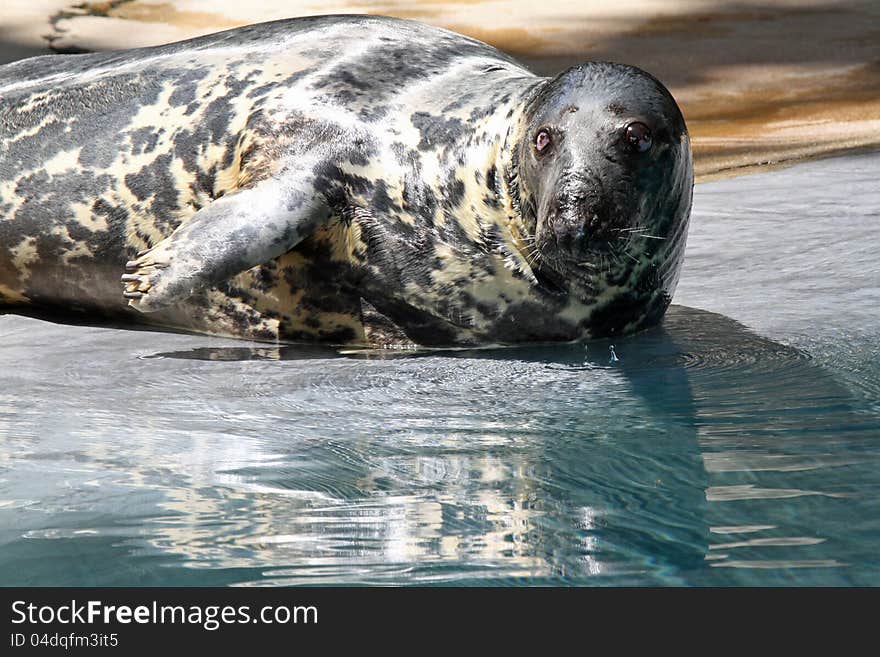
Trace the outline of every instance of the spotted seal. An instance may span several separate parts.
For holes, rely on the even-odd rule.
[[[635,331],[659,321],[668,305],[680,272],[692,196],[692,159],[685,123],[675,102],[661,82],[637,68],[611,63],[585,63],[550,79],[537,76],[505,54],[477,40],[411,21],[361,15],[293,19],[253,25],[164,46],[94,54],[41,56],[0,67],[0,304],[7,310],[61,309],[99,318],[250,339],[360,344],[463,345],[573,340]]]

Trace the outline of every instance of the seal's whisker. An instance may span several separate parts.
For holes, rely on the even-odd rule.
[[[543,255],[537,245],[532,245],[534,246],[529,247],[525,255],[526,260],[530,267],[535,267],[541,264],[543,260]]]
[[[608,243],[608,247],[611,252],[610,257],[613,262],[618,265],[620,264],[620,260],[618,256],[619,255],[613,244]]]

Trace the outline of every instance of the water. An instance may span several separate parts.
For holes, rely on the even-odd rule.
[[[835,159],[698,186],[687,260],[678,294],[662,328],[638,336],[584,345],[426,354],[341,354],[321,348],[275,347],[204,337],[57,325],[17,316],[0,316],[0,585],[545,584],[604,585],[880,585],[880,185],[880,154]]]

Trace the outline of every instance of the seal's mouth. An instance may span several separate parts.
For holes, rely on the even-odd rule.
[[[559,244],[551,238],[537,239],[536,244],[540,256],[532,266],[532,271],[540,287],[545,293],[553,295],[574,295],[581,298],[595,297],[602,289],[610,284],[618,285],[624,282],[641,263],[653,257],[653,252],[647,248],[650,244],[641,234],[645,228],[620,229],[617,236],[599,236],[584,240],[574,249],[559,248]],[[651,242],[665,238],[653,236]]]
[[[558,296],[562,296],[568,294],[568,283],[565,277],[560,273],[549,266],[543,266],[541,267],[533,267],[532,272],[540,288],[545,292],[551,295]]]

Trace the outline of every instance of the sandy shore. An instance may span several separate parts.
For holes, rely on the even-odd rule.
[[[194,36],[244,24],[289,16],[331,13],[371,13],[413,18],[465,33],[511,52],[542,74],[553,74],[572,64],[588,60],[614,60],[641,66],[666,82],[681,105],[692,133],[698,176],[707,179],[844,151],[880,147],[880,4],[871,0],[860,2],[787,1],[718,3],[699,0],[621,0],[611,3],[594,0],[566,0],[538,5],[524,1],[430,0],[414,3],[385,0],[351,2],[255,0],[249,4],[231,0],[122,0],[81,4],[56,0],[5,0],[0,16],[0,62],[53,51],[70,52],[150,45]]]

